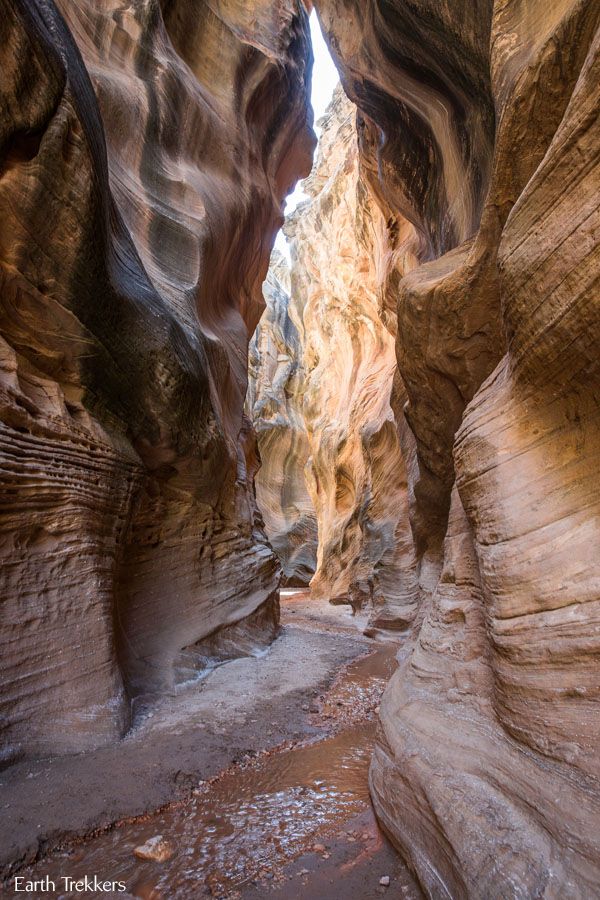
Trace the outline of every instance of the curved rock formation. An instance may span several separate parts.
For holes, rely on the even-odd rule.
[[[394,341],[395,321],[381,305],[381,286],[389,262],[382,250],[382,238],[388,228],[380,210],[370,199],[359,165],[355,108],[338,88],[323,120],[318,156],[313,171],[303,185],[308,197],[285,222],[292,258],[289,315],[297,327],[298,382],[294,385],[296,406],[301,406],[307,446],[296,466],[305,473],[317,520],[319,536],[317,567],[311,586],[312,595],[361,605],[367,599],[375,605],[373,626],[405,627],[414,614],[414,581],[412,543],[408,524],[406,478],[397,429],[390,403],[395,368]],[[261,446],[263,460],[269,459],[270,448]]]
[[[263,501],[272,538],[295,546],[283,559],[289,578],[311,571],[312,513],[297,474],[284,498],[289,460],[303,459],[320,536],[313,589],[332,598],[374,599],[373,627],[405,627],[419,609],[401,663],[384,697],[370,784],[377,813],[432,898],[586,898],[597,896],[600,883],[599,485],[600,208],[600,2],[590,0],[315,0],[357,119],[338,93],[308,188],[310,200],[289,223],[295,269],[290,298],[271,280],[269,307],[252,351],[269,359],[249,396],[266,462],[257,493],[272,479],[283,513],[269,521],[273,500]],[[244,407],[248,342],[263,309],[262,285],[285,194],[310,168],[314,140],[307,115],[310,62],[306,5],[300,0],[132,0],[0,0],[0,393],[2,758],[83,750],[120,737],[130,724],[132,703],[171,689],[215,652],[233,655],[248,642],[269,639],[276,631],[279,566],[263,532],[252,488],[259,455]]]
[[[0,99],[0,322],[2,338],[2,614],[0,630],[3,662],[1,702],[3,758],[84,749],[118,737],[129,725],[131,698],[172,686],[182,651],[224,626],[254,614],[276,628],[278,565],[255,518],[251,482],[254,451],[243,422],[247,343],[263,308],[261,289],[285,194],[310,168],[314,138],[307,117],[310,64],[307,17],[302,3],[241,3],[138,0],[124,5],[113,0],[1,0],[2,81]],[[184,651],[186,668],[194,651]]]
[[[305,471],[310,452],[303,413],[303,351],[298,330],[290,316],[290,273],[288,263],[278,250],[274,248],[268,275],[263,287],[266,307],[249,347],[247,408],[256,431],[261,460],[261,466],[255,478],[257,502],[264,519],[266,533],[281,562],[285,583],[294,586],[306,586],[315,573],[318,535],[315,511],[307,487]]]
[[[317,6],[347,92],[361,109],[361,155],[379,206],[408,220],[404,247],[415,252],[419,264],[406,275],[389,273],[386,304],[398,303],[398,365],[407,396],[405,417],[415,439],[407,463],[421,602],[417,629],[382,703],[380,739],[371,770],[371,788],[377,812],[431,897],[591,897],[600,885],[600,817],[597,612],[598,489],[595,475],[599,439],[597,361],[600,332],[598,277],[600,269],[598,189],[600,4],[568,0],[548,5],[535,0],[479,0],[473,3],[390,0],[318,0]]]

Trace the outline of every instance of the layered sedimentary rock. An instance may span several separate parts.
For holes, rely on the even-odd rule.
[[[316,515],[304,475],[310,452],[303,411],[304,357],[299,332],[291,317],[290,300],[290,273],[287,261],[278,250],[274,248],[268,275],[263,287],[266,307],[249,347],[247,410],[256,432],[261,464],[255,479],[257,503],[264,520],[266,533],[281,562],[285,583],[297,586],[307,585],[315,573],[318,535]]]
[[[413,560],[407,509],[406,476],[395,419],[390,404],[396,362],[394,351],[395,319],[380,304],[388,259],[381,253],[387,225],[381,211],[369,196],[359,165],[355,109],[339,86],[323,120],[318,156],[310,177],[302,185],[308,197],[287,220],[284,230],[291,248],[291,298],[280,295],[281,322],[275,320],[272,300],[262,320],[256,346],[256,376],[264,398],[253,406],[263,465],[257,484],[259,504],[269,519],[276,505],[286,519],[287,494],[296,495],[300,479],[308,487],[318,527],[316,571],[310,585],[313,596],[354,603],[372,602],[376,610],[373,623],[406,627],[414,612]],[[290,541],[280,526],[278,541],[285,546]]]
[[[285,194],[310,169],[313,137],[307,117],[310,58],[306,13],[301,3],[191,3],[184,0],[138,0],[134,3],[6,0],[0,4],[0,187],[1,475],[3,496],[1,534],[2,753],[6,761],[24,754],[80,750],[116,738],[129,726],[131,698],[172,687],[181,659],[188,670],[196,641],[248,616],[272,632],[276,626],[279,567],[257,519],[250,484],[257,460],[252,435],[243,417],[247,343],[263,308],[261,289]]]
[[[419,608],[400,668],[384,698],[370,783],[377,812],[431,897],[591,897],[600,885],[598,489],[600,312],[599,291],[600,4],[595,0],[316,0],[347,93],[358,107],[357,133],[339,95],[309,187],[310,201],[288,225],[296,270],[285,315],[281,295],[257,340],[271,361],[270,380],[256,393],[267,443],[283,392],[288,424],[301,398],[307,445],[276,450],[273,479],[282,495],[287,461],[301,457],[321,537],[313,589],[329,596],[376,600],[375,625],[404,626]],[[257,642],[275,631],[278,563],[266,542],[250,485],[260,461],[245,414],[247,343],[263,309],[262,286],[284,194],[310,167],[312,140],[307,121],[308,53],[306,11],[299,0],[136,1],[0,0],[0,353],[2,517],[0,527],[3,757],[83,749],[117,738],[129,727],[132,699],[172,688],[216,649],[230,655],[250,631]],[[309,508],[303,494],[273,526],[273,534],[291,534]],[[300,366],[288,352],[297,341],[304,350]]]
[[[358,105],[362,164],[379,207],[405,222],[403,247],[417,258],[411,271],[388,272],[386,305],[398,304],[397,359],[407,401],[403,415],[413,437],[406,442],[410,509],[419,579],[417,627],[382,703],[381,730],[371,772],[371,788],[377,812],[431,897],[591,897],[600,885],[600,805],[598,591],[598,381],[600,240],[599,192],[600,4],[571,0],[550,4],[532,0],[481,0],[474,2],[318,0],[317,6],[347,92]]]
[[[395,419],[390,404],[396,363],[394,353],[395,318],[389,317],[382,303],[381,285],[385,278],[387,260],[382,246],[388,228],[382,212],[371,200],[359,164],[355,108],[339,87],[323,121],[317,161],[303,187],[309,197],[287,221],[284,228],[292,254],[292,314],[299,323],[304,361],[303,408],[311,454],[306,472],[319,526],[317,570],[310,589],[315,596],[351,601],[356,606],[369,600],[378,611],[378,619],[403,628],[412,617],[412,553],[407,512],[406,476]]]

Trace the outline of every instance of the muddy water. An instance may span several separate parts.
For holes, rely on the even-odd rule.
[[[322,725],[326,736],[297,746],[281,748],[236,765],[208,783],[200,784],[190,799],[140,821],[120,825],[69,852],[56,855],[35,867],[37,878],[47,875],[59,885],[59,878],[66,873],[76,879],[87,875],[126,883],[129,895],[146,898],[239,897],[255,882],[265,883],[265,890],[283,880],[282,868],[317,842],[322,842],[330,831],[369,809],[367,779],[376,726],[375,709],[384,687],[395,668],[395,646],[383,645],[370,655],[354,662],[312,708],[314,724]],[[137,859],[134,849],[158,834],[173,846],[173,857],[164,863]],[[82,896],[76,893],[58,892],[53,896],[66,897]]]

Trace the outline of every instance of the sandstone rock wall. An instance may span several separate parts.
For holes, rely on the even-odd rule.
[[[285,584],[307,586],[315,572],[318,535],[316,515],[305,477],[310,451],[303,410],[305,372],[303,348],[297,328],[290,315],[290,272],[288,263],[278,250],[274,248],[268,275],[263,288],[266,308],[250,344],[247,407],[256,432],[261,464],[255,479],[257,502],[264,519],[266,533],[281,562]]]
[[[310,177],[302,186],[309,197],[287,220],[283,230],[290,241],[292,282],[291,315],[298,324],[304,361],[303,410],[310,450],[307,478],[319,525],[317,568],[311,586],[312,595],[349,601],[356,605],[371,600],[384,620],[395,617],[400,628],[412,618],[413,578],[407,509],[406,478],[395,419],[390,404],[395,368],[394,341],[395,323],[382,305],[380,288],[388,262],[381,242],[387,229],[383,213],[370,198],[359,164],[355,108],[339,87],[323,120],[318,155]]]
[[[404,220],[404,248],[417,256],[414,269],[387,273],[387,305],[398,304],[397,359],[407,401],[403,416],[413,436],[406,441],[410,508],[420,589],[420,608],[414,633],[382,704],[380,737],[370,773],[376,811],[432,897],[591,897],[600,885],[599,677],[598,617],[598,381],[600,240],[598,133],[600,6],[597,2],[518,0],[463,2],[318,0],[317,6],[346,89],[359,108],[362,165],[379,206]]]
[[[279,362],[289,422],[301,396],[308,448],[277,450],[276,481],[292,456],[307,454],[308,485],[321,532],[314,587],[329,596],[374,597],[379,608],[372,627],[416,622],[384,701],[370,784],[377,812],[431,897],[594,897],[600,883],[600,651],[598,646],[600,246],[599,188],[600,10],[598,0],[316,0],[346,91],[358,107],[357,138],[341,97],[309,186],[311,201],[289,224],[296,269],[286,318],[274,303],[271,334],[263,333],[277,390]],[[285,192],[309,169],[313,141],[307,120],[307,12],[298,0],[161,0],[0,0],[0,389],[2,758],[86,749],[117,738],[130,726],[132,700],[170,689],[202,660],[207,648],[232,642],[218,630],[247,619],[255,636],[276,629],[278,565],[263,535],[251,485],[259,459],[244,411],[247,343],[263,308],[262,287]],[[304,495],[272,528],[283,534],[307,500]],[[303,365],[290,377],[288,348],[299,340]]]
[[[310,167],[314,139],[307,120],[309,63],[307,15],[301,3],[203,2],[140,0],[125,5],[111,0],[2,0],[0,7],[0,242],[1,422],[0,467],[3,499],[0,529],[2,694],[2,757],[81,750],[119,737],[129,725],[132,698],[172,687],[183,659],[189,672],[195,642],[254,613],[272,631],[276,627],[279,568],[257,520],[250,483],[256,461],[251,436],[243,420],[247,343],[263,308],[261,288],[285,193]]]
[[[308,510],[313,531],[303,554],[311,553],[312,595],[359,605],[366,601],[374,602],[373,629],[381,625],[402,628],[413,618],[415,598],[414,557],[408,519],[406,477],[399,436],[390,403],[396,364],[394,350],[395,317],[382,306],[382,288],[391,258],[388,246],[381,242],[388,229],[382,212],[370,197],[359,163],[355,108],[339,87],[324,117],[317,161],[303,187],[309,196],[286,220],[285,231],[291,251],[291,295],[273,287],[281,264],[278,259],[266,284],[267,310],[262,319],[251,356],[251,383],[257,381],[251,400],[263,464],[257,479],[257,494],[269,533],[286,569],[298,555],[298,539],[307,539],[305,523]]]

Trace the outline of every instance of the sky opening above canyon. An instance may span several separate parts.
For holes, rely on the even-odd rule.
[[[339,81],[339,75],[330,54],[322,34],[316,13],[312,11],[310,18],[311,37],[314,57],[311,92],[311,101],[314,112],[315,130],[319,139],[321,130],[316,124],[323,115],[331,99],[335,88]],[[303,190],[301,181],[287,199],[285,213],[291,213],[307,196]],[[276,247],[289,259],[289,250],[284,234],[280,231],[276,237]]]

